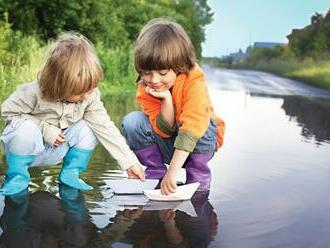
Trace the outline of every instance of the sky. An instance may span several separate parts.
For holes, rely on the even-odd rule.
[[[241,48],[244,52],[247,47],[255,42],[277,42],[288,43],[286,36],[291,33],[292,29],[297,28],[302,28],[310,24],[310,17],[317,12],[325,15],[330,8],[330,0],[208,0],[208,3],[214,13],[213,22],[206,27],[206,40],[202,45],[203,51],[202,55],[211,57],[215,56],[220,57],[239,50]]]

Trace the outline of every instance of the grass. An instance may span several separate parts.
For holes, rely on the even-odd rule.
[[[270,72],[286,77],[298,80],[314,86],[328,90],[330,90],[330,60],[326,60],[316,61],[310,58],[300,61],[296,59],[285,60],[283,59],[277,59],[269,61],[261,61],[257,62],[254,66],[244,65],[242,66],[251,69],[261,70],[263,71]]]
[[[0,22],[0,100],[1,102],[11,93],[15,90],[18,85],[36,79],[38,72],[44,61],[47,48],[48,45],[41,42],[33,36],[24,36],[18,31],[12,31],[8,22]],[[110,49],[105,47],[101,44],[96,44],[96,50],[104,70],[104,79],[99,86],[104,95],[135,91],[135,82],[137,75],[134,67],[132,49],[132,44],[123,44],[119,47]]]

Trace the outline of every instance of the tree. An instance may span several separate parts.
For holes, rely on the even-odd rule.
[[[201,44],[205,39],[205,26],[211,22],[213,13],[208,5],[206,0],[100,0],[69,0],[0,0],[0,14],[6,12],[9,14],[9,21],[14,29],[29,35],[36,35],[46,41],[51,38],[55,38],[57,34],[63,31],[72,30],[80,32],[96,43],[100,42],[106,47],[116,47],[129,42],[133,42],[137,36],[139,31],[146,22],[155,17],[169,17],[179,22],[185,28],[193,43],[196,50],[197,57],[201,57]]]
[[[330,54],[330,9],[327,14],[323,18],[323,14],[315,13],[311,18],[311,24],[304,28],[303,29],[295,30],[288,36],[290,49],[298,56],[317,56],[322,55],[326,53]]]

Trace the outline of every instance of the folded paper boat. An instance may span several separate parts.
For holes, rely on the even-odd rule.
[[[147,179],[143,181],[139,179],[129,179],[125,178],[127,179],[110,179],[106,180],[106,184],[110,187],[115,194],[143,194],[144,189],[145,190],[150,190],[155,189],[160,180],[155,179]]]
[[[176,192],[168,195],[162,195],[160,189],[154,190],[144,190],[144,194],[151,200],[158,201],[175,201],[190,200],[193,195],[198,188],[199,187],[199,183],[198,182],[179,186],[177,187]]]
[[[180,210],[178,211],[184,212],[192,217],[197,217],[197,214],[191,201],[190,200],[180,201],[165,201],[159,202],[161,201],[156,201],[150,200],[152,201],[148,201],[144,207],[143,205],[143,210],[146,211],[164,210],[165,209]]]

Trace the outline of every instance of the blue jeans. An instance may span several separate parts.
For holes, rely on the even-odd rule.
[[[61,162],[68,151],[70,147],[74,147],[87,150],[93,150],[98,143],[98,141],[92,130],[84,120],[81,120],[75,123],[71,126],[63,131],[65,138],[65,142],[58,147],[50,146],[44,143],[42,134],[38,126],[30,120],[24,119],[17,119],[5,127],[1,139],[6,153],[9,152],[20,155],[36,155],[36,156],[31,166],[36,166],[53,165]]]
[[[153,130],[147,115],[140,111],[135,111],[128,114],[123,118],[121,128],[122,126],[122,133],[126,139],[128,146],[129,144],[130,149],[134,151],[145,148],[149,146],[157,143],[161,152],[165,163],[169,164],[174,152],[174,147],[173,147],[176,135],[170,138],[163,138],[156,134]],[[217,126],[213,120],[211,120],[208,128],[204,135],[199,139],[193,153],[214,153],[216,149]]]

